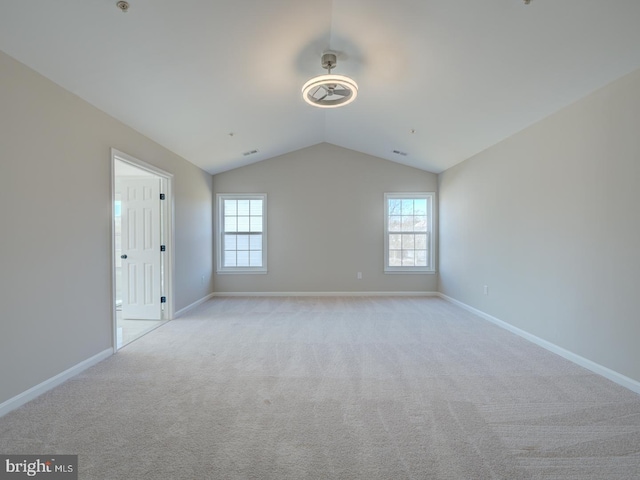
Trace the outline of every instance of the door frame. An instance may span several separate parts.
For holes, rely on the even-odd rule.
[[[112,296],[112,346],[114,353],[118,351],[117,344],[116,288],[115,249],[115,211],[114,207],[116,198],[115,179],[115,160],[120,161],[160,177],[161,183],[161,190],[165,195],[165,200],[161,204],[161,240],[166,247],[166,252],[161,262],[161,273],[164,284],[164,294],[167,298],[162,311],[162,321],[166,322],[173,319],[175,315],[174,288],[174,239],[175,235],[174,223],[173,175],[155,166],[131,156],[114,148],[111,148],[111,242]]]

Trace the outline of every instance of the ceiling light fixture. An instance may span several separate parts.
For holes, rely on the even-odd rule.
[[[331,71],[337,65],[337,56],[333,53],[329,52],[322,55],[321,66],[328,70],[328,74],[320,75],[313,78],[306,82],[302,88],[302,93],[304,100],[309,104],[321,108],[334,108],[346,105],[353,102],[356,98],[358,93],[358,87],[355,81],[348,77],[341,75],[332,74]]]

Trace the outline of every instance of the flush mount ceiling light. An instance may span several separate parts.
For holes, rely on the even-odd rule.
[[[356,99],[358,92],[358,87],[355,81],[350,78],[345,76],[332,74],[331,71],[336,66],[337,58],[334,53],[325,53],[322,57],[321,63],[323,68],[328,69],[328,74],[320,75],[313,78],[306,82],[302,88],[302,94],[305,101],[311,105],[321,108],[334,108],[346,105],[352,102]]]

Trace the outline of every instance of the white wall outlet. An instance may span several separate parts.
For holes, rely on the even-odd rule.
[[[362,272],[357,272],[357,279],[360,280],[362,279]]]
[[[205,280],[205,275],[202,275],[201,278],[201,284],[203,284],[204,286]]]
[[[488,285],[484,285],[484,295],[488,295],[489,293],[489,289]]]

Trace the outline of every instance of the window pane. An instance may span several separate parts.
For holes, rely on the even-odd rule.
[[[228,251],[224,252],[224,266],[227,267],[235,267],[236,265],[236,252],[234,251]]]
[[[387,253],[388,261],[387,267],[404,267],[397,271],[408,270],[426,271],[431,268],[429,254],[431,239],[429,229],[430,213],[432,194],[416,194],[416,198],[410,198],[405,194],[397,193],[395,194],[387,194],[387,239],[388,249]]]
[[[224,200],[224,212],[225,216],[227,215],[231,216],[235,216],[237,211],[237,201],[235,200]]]
[[[402,203],[401,200],[395,199],[389,199],[388,202],[388,215],[390,216],[397,215],[401,215],[401,207]]]
[[[225,232],[234,232],[238,231],[237,228],[237,221],[236,217],[229,217],[225,216],[224,221],[224,228]]]
[[[402,215],[404,216],[409,215],[413,215],[414,211],[413,203],[413,199],[405,199],[403,200],[402,201]]]
[[[251,213],[249,212],[250,206],[250,201],[248,200],[238,200],[237,203],[238,203],[237,210],[237,215],[247,216]]]
[[[414,250],[403,250],[402,253],[402,266],[415,266],[414,254]]]
[[[389,231],[401,231],[402,229],[402,217],[398,216],[390,216],[389,219]]]
[[[249,250],[249,236],[247,235],[238,235],[237,238],[237,250]]]
[[[427,211],[426,209],[427,207],[427,200],[425,199],[415,199],[414,202],[414,215],[426,215]]]
[[[224,238],[224,247],[225,251],[237,250],[236,249],[236,235],[225,235]]]
[[[262,217],[260,216],[251,216],[250,219],[250,232],[262,232]]]
[[[230,272],[234,270],[247,271],[254,269],[266,272],[266,251],[262,251],[266,246],[264,234],[266,227],[266,196],[255,194],[231,194],[227,195],[219,195],[222,216],[219,220],[219,229],[217,245],[217,254],[220,259],[220,269],[228,268]]]
[[[249,265],[249,252],[247,251],[238,251],[237,254],[237,266],[240,267],[248,267]]]
[[[399,250],[393,250],[389,252],[389,265],[392,266],[400,266],[402,265],[401,256],[401,251]]]
[[[262,235],[251,235],[250,238],[250,250],[254,251],[257,250],[262,250]]]
[[[414,235],[412,234],[403,234],[402,237],[402,250],[409,249],[413,250],[414,248]]]
[[[262,252],[260,251],[251,251],[250,253],[249,251],[250,258],[249,256],[250,266],[254,267],[258,266],[262,266]]]
[[[239,233],[240,232],[249,232],[249,218],[248,216],[244,216],[240,217],[239,215],[237,224]]]
[[[250,203],[250,215],[253,216],[262,216],[262,208],[263,210],[262,204],[263,204],[262,200],[251,200]]]
[[[414,216],[414,225],[413,230],[416,231],[427,231],[427,217],[425,216]]]

